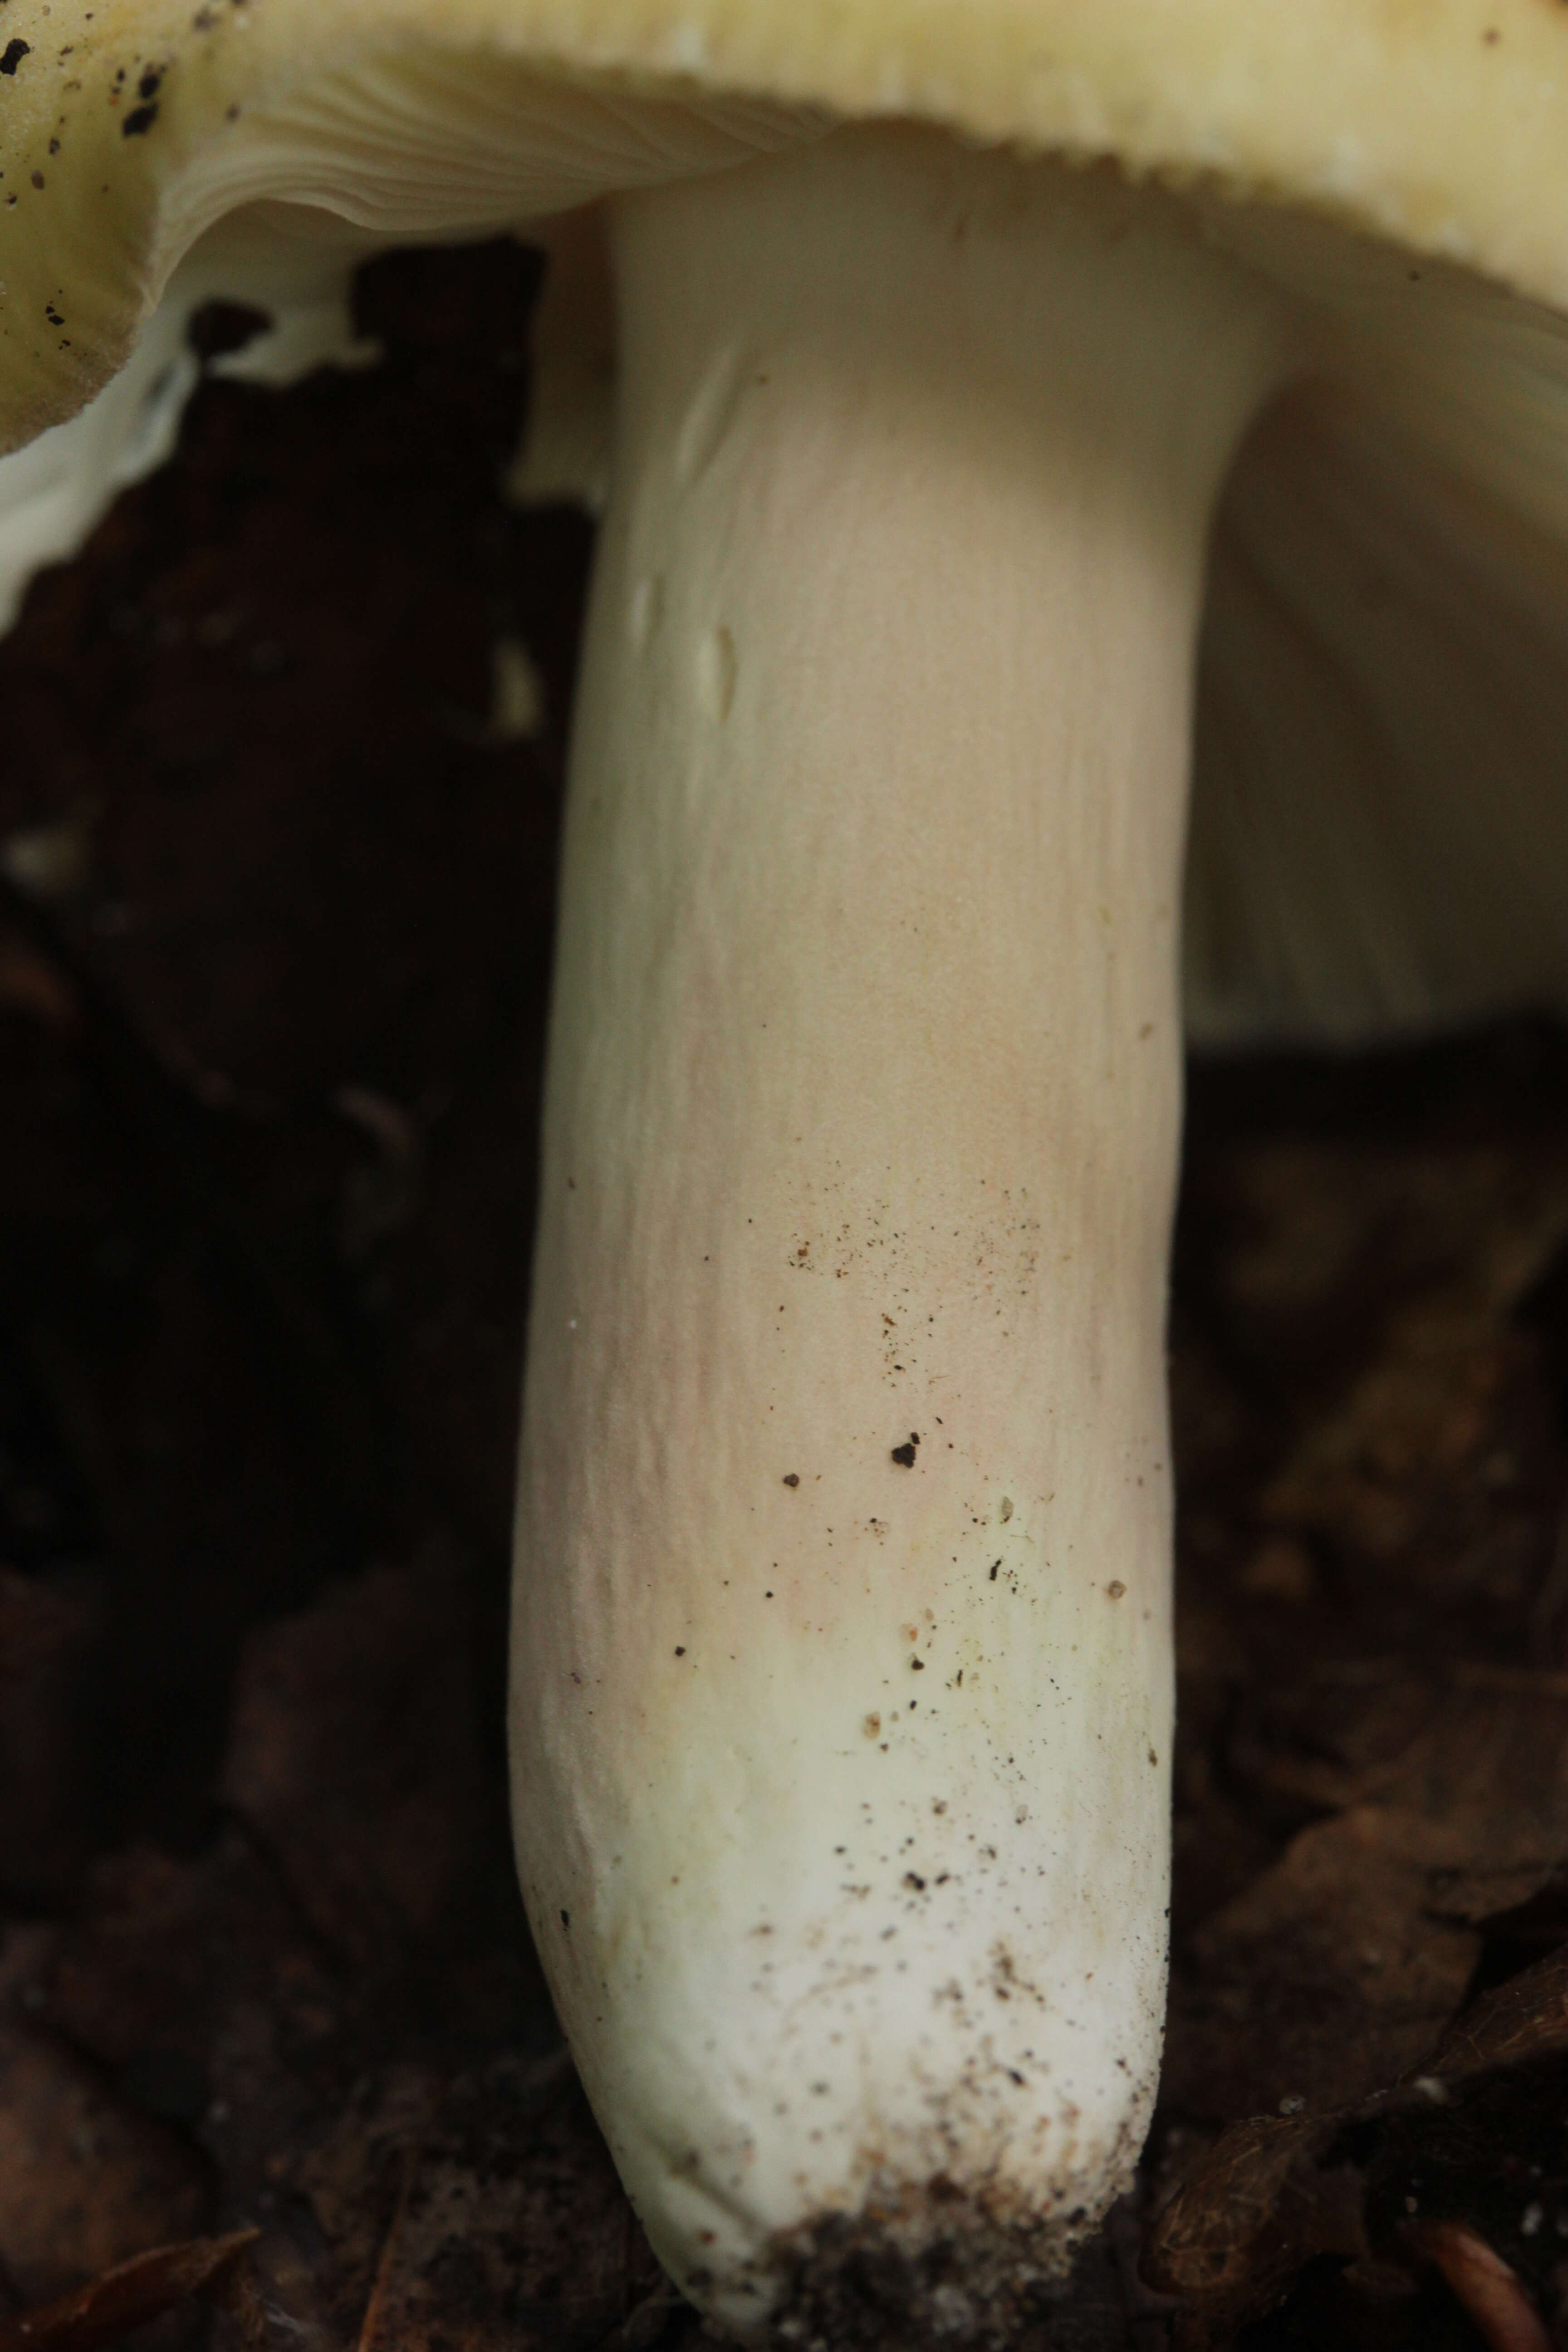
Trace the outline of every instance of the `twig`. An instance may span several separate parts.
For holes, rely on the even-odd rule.
[[[356,2352],[372,2352],[380,2320],[398,2238],[418,2163],[418,2148],[411,2144],[403,2150],[402,2177],[397,2198],[382,2246],[356,2345]]]
[[[1518,2275],[1485,2242],[1461,2222],[1409,2223],[1400,2233],[1405,2244],[1437,2269],[1491,2352],[1552,2352],[1552,2337]]]

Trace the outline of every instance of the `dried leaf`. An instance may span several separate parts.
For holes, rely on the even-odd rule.
[[[1402,1814],[1366,1806],[1301,1832],[1280,1859],[1201,1929],[1173,1988],[1165,2095],[1187,2113],[1222,2117],[1240,2105],[1274,2108],[1289,2097],[1321,2113],[1366,2095],[1417,2061],[1429,2049],[1464,1996],[1481,1947],[1475,1932],[1431,1909],[1434,1877],[1447,1865],[1448,1849],[1439,1845],[1436,1862],[1422,1853],[1423,1822]]]
[[[1417,1675],[1395,1665],[1377,1672],[1310,1674],[1252,1710],[1230,1749],[1235,1769],[1257,1789],[1343,1809],[1298,1832],[1281,1855],[1185,1938],[1173,1986],[1165,2096],[1185,2114],[1219,2119],[1299,2095],[1316,2110],[1350,2105],[1399,2076],[1430,2050],[1464,1998],[1480,1957],[1482,1924],[1528,1902],[1552,1881],[1568,1849],[1568,1685],[1560,1675]]]
[[[561,2352],[562,2346],[595,2343],[629,2323],[639,2305],[665,2291],[660,2273],[622,2194],[568,2063],[560,2055],[531,2069],[508,2061],[443,2087],[406,2074],[364,2094],[301,2171],[301,2184],[346,2270],[348,2284],[340,2323],[366,2352],[419,2352],[439,2340],[458,2352]]]
[[[88,2284],[37,2309],[0,2321],[0,2352],[95,2352],[193,2298],[210,2294],[238,2263],[258,2236],[256,2230],[246,2230],[223,2237],[196,2239],[144,2252],[99,2276]]]
[[[1566,1945],[1483,1998],[1454,2023],[1424,2073],[1456,2084],[1494,2068],[1512,2066],[1568,2053],[1568,1948]]]
[[[1160,2219],[1142,2268],[1153,2287],[1218,2310],[1266,2308],[1307,2261],[1321,2252],[1337,2252],[1352,2260],[1367,2252],[1359,2218],[1359,2185],[1319,2171],[1315,2162],[1335,2137],[1335,2118],[1258,2117],[1229,2127]]]
[[[1346,2256],[1368,2278],[1412,2248],[1437,2265],[1500,2352],[1535,2347],[1522,2329],[1535,2307],[1497,2245],[1506,2232],[1521,2270],[1535,2252],[1537,2273],[1568,2223],[1568,2168],[1563,2161],[1562,2121],[1568,2077],[1568,1950],[1561,1950],[1479,2002],[1419,2066],[1376,2096],[1326,2115],[1261,2118],[1229,2127],[1165,2209],[1152,2234],[1144,2269],[1153,2285],[1186,2296],[1201,2315],[1231,2322],[1270,2308],[1315,2253]],[[1497,2283],[1505,2271],[1518,2292]],[[1483,2231],[1482,2207],[1493,2209]]]

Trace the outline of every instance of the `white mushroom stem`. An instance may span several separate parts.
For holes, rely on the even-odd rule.
[[[574,745],[525,1426],[513,1708],[522,1884],[563,2025],[633,2200],[674,2278],[725,2327],[849,2345],[998,2327],[1129,2177],[1151,2109],[1163,2011],[1168,1867],[1171,1480],[1162,1351],[1181,1081],[1177,926],[1194,655],[1207,518],[1229,451],[1278,372],[1279,332],[1268,298],[1194,240],[1173,203],[910,132],[873,131],[618,206],[622,403]]]

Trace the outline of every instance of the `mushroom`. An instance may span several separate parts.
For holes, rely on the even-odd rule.
[[[1162,1343],[1179,1122],[1189,738],[1198,742],[1185,898],[1185,1025],[1201,1041],[1373,1037],[1568,995],[1563,680],[1568,639],[1568,25],[1525,0],[1421,10],[1002,0],[764,6],[692,0],[116,0],[78,17],[10,0],[0,222],[0,393],[17,443],[89,398],[191,285],[288,306],[374,244],[518,224],[603,200],[619,320],[616,424],[574,740],[519,1502],[513,1727],[519,1869],[563,2024],[633,2200],[673,2278],[742,2341],[900,2345],[1003,2337],[1131,2174],[1155,2091],[1166,1963],[1172,1499]]]

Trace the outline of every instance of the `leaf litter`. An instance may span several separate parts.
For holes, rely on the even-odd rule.
[[[69,889],[31,889],[36,857],[0,860],[0,2351],[92,2352],[133,2332],[150,2352],[674,2352],[700,2331],[658,2273],[560,2047],[511,1882],[500,1724],[510,1473],[562,771],[589,531],[565,509],[517,514],[497,496],[522,415],[534,260],[509,243],[374,264],[357,299],[384,363],[275,395],[210,379],[173,466],[121,499],[79,562],[40,579],[1,657],[0,845],[72,841]],[[1180,1491],[1173,1951],[1166,2077],[1142,2179],[1021,2352],[1568,2346],[1568,1038],[1521,1022],[1474,1039],[1364,1060],[1239,1062],[1194,1070],[1172,1327]],[[522,647],[538,690],[527,729],[489,724],[499,646]]]

